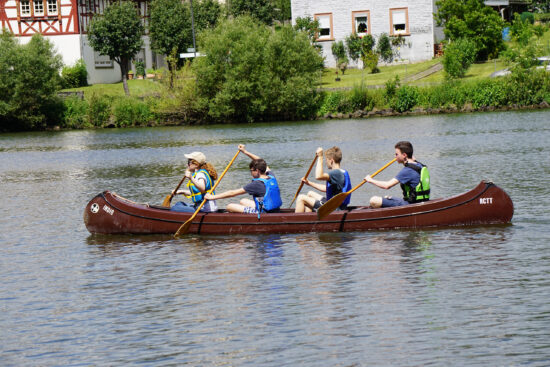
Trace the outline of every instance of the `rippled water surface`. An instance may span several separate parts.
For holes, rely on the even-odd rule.
[[[537,111],[228,126],[157,128],[10,134],[0,134],[0,251],[0,366],[152,365],[349,366],[383,365],[408,366],[550,366],[550,162],[548,158],[550,135],[550,111]],[[345,156],[341,165],[349,170],[354,185],[393,158],[393,145],[399,140],[412,140],[417,158],[431,169],[433,198],[454,195],[474,187],[481,179],[490,179],[510,193],[516,207],[512,225],[504,226],[285,235],[187,236],[177,240],[167,236],[90,236],[82,222],[83,208],[94,195],[108,189],[134,201],[158,203],[177,185],[185,169],[184,153],[200,149],[221,173],[241,143],[267,160],[281,183],[284,204],[289,204],[318,147],[340,146]],[[247,158],[240,157],[220,184],[219,190],[238,188],[250,180]],[[365,185],[353,194],[353,203],[362,205],[381,190]],[[380,174],[380,179],[389,179],[399,171],[397,165]]]

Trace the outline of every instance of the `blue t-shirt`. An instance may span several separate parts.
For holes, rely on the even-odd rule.
[[[401,171],[399,172],[395,178],[402,184],[407,185],[413,188],[414,188],[419,184],[420,180],[420,175],[418,172],[413,169],[409,167],[403,167]],[[408,163],[410,164],[414,164],[420,167],[423,167],[419,164],[415,163]]]

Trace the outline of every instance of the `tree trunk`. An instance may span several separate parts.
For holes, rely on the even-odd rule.
[[[128,60],[126,59],[122,59],[120,63],[119,62],[120,67],[123,85],[124,91],[126,96],[130,96],[130,94],[127,81],[128,65]]]

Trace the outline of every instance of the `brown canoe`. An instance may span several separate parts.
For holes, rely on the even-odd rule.
[[[399,207],[374,209],[366,207],[354,207],[345,211],[335,211],[319,222],[316,213],[302,213],[296,214],[291,210],[284,210],[280,213],[262,214],[260,220],[253,214],[237,214],[220,211],[215,213],[198,213],[188,231],[192,234],[271,233],[326,232],[339,231],[360,231],[376,229],[401,228],[416,228],[442,226],[453,226],[499,224],[509,223],[513,215],[513,204],[509,196],[502,189],[490,182],[483,181],[472,190],[457,196]],[[190,218],[192,213],[173,212],[165,208],[147,204],[135,203],[109,191],[105,191],[92,199],[85,208],[84,221],[89,232],[107,234],[174,234],[182,224]]]

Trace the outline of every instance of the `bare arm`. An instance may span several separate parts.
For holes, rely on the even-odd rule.
[[[322,192],[326,192],[326,185],[321,184],[309,181],[309,180],[303,178],[302,181],[307,185]]]
[[[316,168],[315,173],[316,171],[316,177],[314,177],[318,180],[322,180],[327,181],[330,179],[328,174],[324,172],[323,167],[323,150],[320,146],[316,151],[317,157],[317,161]]]
[[[388,189],[398,184],[400,182],[395,178],[390,179],[392,180],[385,181],[381,181],[373,179],[369,174],[368,176],[366,176],[364,180],[380,188],[384,189]]]
[[[207,194],[205,195],[205,199],[210,200],[214,200],[228,198],[240,195],[247,193],[246,192],[243,187],[239,189],[231,190],[218,194],[212,195],[214,194]]]
[[[238,147],[238,148],[242,153],[246,155],[250,158],[254,160],[261,159],[261,157],[255,154],[250,152],[245,149],[245,145],[241,144]],[[270,171],[270,169],[268,165],[266,171],[266,172]]]

